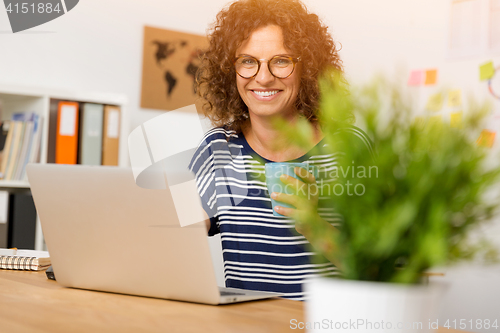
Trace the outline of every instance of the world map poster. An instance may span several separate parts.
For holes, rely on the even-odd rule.
[[[208,41],[206,36],[192,34],[145,26],[144,31],[143,63],[142,80],[141,107],[145,108],[165,110],[174,110],[195,103],[195,74],[199,66],[199,57],[208,45]]]

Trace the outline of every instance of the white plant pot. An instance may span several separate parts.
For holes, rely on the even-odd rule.
[[[305,289],[308,295],[308,299],[305,304],[306,314],[306,322],[299,325],[305,328],[310,332],[391,332],[398,333],[417,332],[422,333],[433,332],[437,327],[436,301],[441,294],[442,286],[438,285],[404,285],[388,283],[357,281],[328,278],[316,278],[305,284]]]

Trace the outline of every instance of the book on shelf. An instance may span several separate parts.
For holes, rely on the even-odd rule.
[[[0,171],[1,178],[5,180],[21,180],[26,179],[25,172],[26,164],[32,162],[38,162],[41,136],[41,129],[42,117],[33,113],[17,113],[12,116],[12,120],[4,122],[2,131],[5,133],[5,126],[8,132],[5,138],[5,143],[1,158]]]
[[[26,121],[25,124],[25,129],[24,134],[22,139],[22,143],[17,160],[16,160],[11,179],[21,180],[21,173],[23,169],[26,157],[27,152],[29,148],[33,139],[33,135],[34,121]]]
[[[3,179],[7,179],[8,172],[13,160],[14,151],[14,147],[19,139],[22,125],[20,121],[10,121],[9,128],[9,132],[6,139],[5,147],[3,155],[2,164],[0,169],[0,173]]]
[[[16,179],[15,176],[21,154],[29,136],[28,121],[32,114],[18,113],[12,114],[12,119],[15,123],[20,129],[14,136],[11,156],[7,166],[5,180],[11,180]]]
[[[19,156],[26,126],[25,122],[21,121],[14,120],[14,126],[16,127],[16,131],[14,132],[14,136],[13,138],[11,151],[4,179],[9,180],[13,180],[13,173],[17,163]]]
[[[2,151],[2,160],[0,166],[0,178],[3,179],[4,177],[10,151],[10,145],[12,140],[13,132],[13,124],[9,121],[3,123],[3,130],[7,130],[7,134],[5,142],[4,148]]]
[[[85,165],[101,165],[102,161],[102,149],[103,115],[104,106],[102,104],[84,103],[82,105],[81,125],[80,144],[80,150],[79,163]]]
[[[55,162],[59,164],[77,164],[79,119],[79,103],[75,102],[61,101],[58,104],[57,128],[56,137]]]
[[[19,270],[34,270],[34,271],[47,269],[51,265],[49,253],[45,251],[23,250],[11,249],[0,249],[0,269]]]
[[[23,162],[20,174],[18,179],[22,180],[27,181],[26,166],[29,163],[34,163],[39,162],[40,154],[40,146],[42,133],[43,123],[43,117],[35,114],[33,119],[33,123],[32,136],[27,149],[26,155]]]
[[[9,123],[11,122],[7,121],[0,121],[0,152],[2,152],[5,146],[6,138],[8,133]]]
[[[102,165],[113,166],[117,166],[119,161],[118,162],[119,152],[119,142],[120,120],[120,108],[116,106],[105,105],[104,108],[103,141],[102,148]]]
[[[1,167],[3,159],[8,133],[9,133],[10,121],[4,121],[0,123],[0,173],[2,172]],[[1,176],[0,174],[0,179],[3,178],[3,173]]]

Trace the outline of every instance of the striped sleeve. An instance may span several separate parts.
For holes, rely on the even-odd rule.
[[[217,153],[228,149],[227,137],[231,135],[232,133],[222,128],[214,128],[207,132],[195,152],[189,165],[189,168],[195,175],[198,192],[204,209],[210,219],[211,225],[209,232],[209,236],[219,233],[219,220],[217,202],[216,179],[216,175],[215,171],[218,157]]]

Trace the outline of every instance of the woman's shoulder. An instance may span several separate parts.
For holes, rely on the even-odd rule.
[[[336,132],[336,134],[344,135],[353,138],[357,138],[362,141],[366,141],[371,143],[371,140],[366,132],[360,128],[356,126],[352,125],[343,125],[341,128],[340,126]]]
[[[207,131],[200,142],[197,149],[197,154],[211,155],[216,151],[229,151],[231,144],[237,142],[239,138],[238,134],[233,130],[228,129],[223,127],[216,127]]]
[[[201,144],[208,144],[214,141],[217,141],[224,140],[227,142],[233,139],[237,139],[239,137],[237,133],[233,130],[230,130],[224,127],[215,127],[206,132],[201,142]]]
[[[351,148],[364,148],[372,155],[374,151],[373,145],[372,141],[365,131],[358,127],[353,125],[345,125],[338,128],[334,134],[342,141]]]
[[[211,162],[209,163],[214,163],[214,161],[222,159],[231,154],[231,147],[235,145],[231,144],[239,138],[235,131],[222,127],[216,127],[207,131],[196,149],[189,165],[190,170],[196,170],[201,169],[206,160]]]

